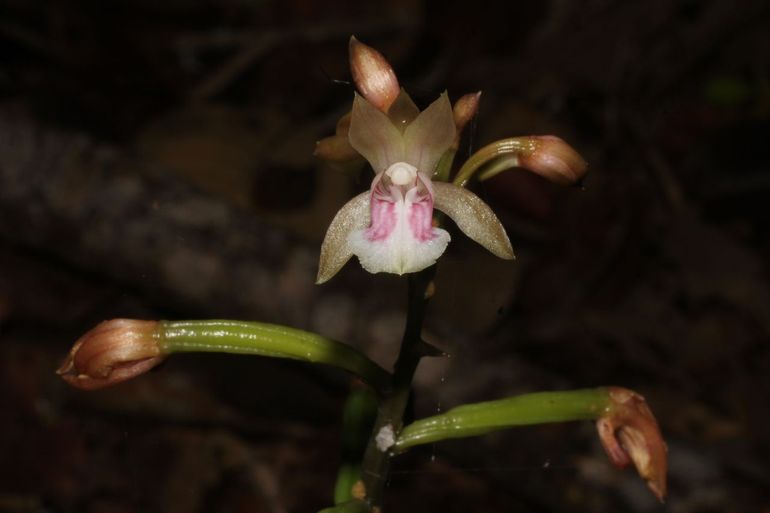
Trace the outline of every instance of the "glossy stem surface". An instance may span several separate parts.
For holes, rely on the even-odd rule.
[[[205,320],[201,321],[160,321],[157,333],[162,353],[199,352],[218,352],[244,354],[293,359],[336,366],[346,370],[358,376],[380,393],[384,393],[390,382],[390,375],[384,370],[352,347],[316,334],[283,326],[263,323],[225,320]]]
[[[438,415],[418,420],[405,427],[398,436],[394,450],[400,452],[415,446],[449,439],[476,436],[517,426],[591,419],[596,419],[608,413],[611,407],[611,399],[607,388],[596,388],[568,391],[532,393],[498,400],[458,406]]]
[[[492,160],[502,157],[508,157],[531,154],[535,149],[537,144],[534,138],[530,137],[515,137],[494,142],[482,148],[472,155],[463,165],[458,172],[453,182],[455,185],[464,187],[477,171],[483,166]],[[515,160],[508,158],[505,163],[515,166]]]

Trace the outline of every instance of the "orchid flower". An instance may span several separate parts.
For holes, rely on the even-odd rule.
[[[433,207],[449,216],[462,232],[500,258],[513,260],[514,254],[508,236],[497,217],[483,201],[465,187],[472,177],[487,180],[508,169],[523,168],[559,184],[579,183],[588,167],[580,155],[560,138],[552,136],[531,136],[507,138],[487,145],[470,157],[460,168],[450,183],[451,164],[458,146],[460,133],[477,112],[481,92],[463,95],[452,108],[446,92],[421,112],[400,85],[391,66],[379,52],[351,37],[349,49],[352,77],[360,94],[355,94],[351,113],[340,120],[334,136],[326,137],[317,143],[315,155],[330,162],[355,164],[365,158],[375,173],[370,190],[355,197],[342,207],[331,222],[322,245],[317,283],[324,283],[336,274],[354,254],[365,269],[372,273],[384,272],[397,274],[414,273],[433,265],[446,249],[451,235],[433,222]]]
[[[353,198],[334,216],[322,246],[317,283],[323,283],[332,277],[355,254],[365,269],[372,273],[386,272],[400,275],[419,271],[433,265],[446,249],[451,237],[447,231],[433,226],[433,207],[448,215],[465,234],[501,258],[514,259],[513,249],[503,227],[491,209],[478,197],[466,189],[449,183],[431,181],[431,177],[440,159],[455,141],[456,129],[452,108],[446,92],[420,113],[403,89],[385,114],[360,95],[355,94],[348,136],[350,145],[368,161],[375,173],[370,190]]]

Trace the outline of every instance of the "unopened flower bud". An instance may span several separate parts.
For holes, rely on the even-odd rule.
[[[347,135],[334,135],[322,139],[316,142],[316,146],[313,154],[317,157],[330,162],[335,162],[339,163],[348,162],[361,158],[359,154],[350,144]]]
[[[340,118],[336,125],[335,135],[324,138],[316,142],[316,147],[314,151],[314,156],[330,162],[344,163],[362,159],[360,155],[350,144],[348,135],[350,126],[351,112],[349,112]]]
[[[158,322],[126,319],[115,319],[102,322],[78,339],[65,360],[57,371],[67,383],[77,388],[88,390],[98,389],[116,384],[146,372],[163,361],[165,357],[159,346],[157,334]]]
[[[360,42],[354,36],[350,38],[349,49],[350,67],[353,80],[362,96],[379,110],[386,113],[390,106],[400,93],[400,87],[394,71],[383,55],[373,48]]]
[[[336,135],[344,135],[347,139],[348,135],[351,121],[351,117],[352,111],[349,111],[339,119],[336,125],[335,130]]]
[[[662,502],[666,493],[667,449],[654,416],[642,396],[628,389],[617,387],[610,387],[609,392],[611,404],[606,415],[597,420],[597,427],[601,442],[611,462],[619,468],[623,468],[633,463],[639,474],[647,483],[652,492]]]
[[[458,99],[453,106],[453,114],[454,120],[457,130],[455,141],[453,145],[454,150],[458,147],[460,138],[465,127],[477,114],[480,101],[481,91],[467,94]]]
[[[587,164],[575,150],[560,138],[555,136],[533,136],[529,139],[533,141],[532,151],[519,154],[519,165],[555,183],[562,185],[577,184],[584,177],[587,171]]]

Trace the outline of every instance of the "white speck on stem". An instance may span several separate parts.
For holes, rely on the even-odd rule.
[[[395,444],[395,433],[392,425],[389,424],[382,427],[377,434],[375,438],[376,446],[381,452],[385,452]]]

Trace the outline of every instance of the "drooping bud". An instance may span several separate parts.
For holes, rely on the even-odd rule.
[[[362,43],[352,36],[349,43],[349,55],[352,78],[362,96],[379,110],[386,113],[399,94],[400,87],[394,71],[382,54],[373,48]]]
[[[575,150],[560,138],[555,136],[523,136],[503,139],[487,145],[473,154],[459,170],[454,180],[455,185],[465,186],[472,177],[478,173],[478,179],[482,181],[489,179],[504,171],[519,167],[539,175],[548,180],[561,185],[577,184],[586,174],[587,164]]]
[[[611,462],[619,468],[623,468],[633,463],[639,474],[647,483],[654,495],[662,502],[666,494],[667,449],[654,416],[641,395],[625,388],[612,387],[609,389],[610,405],[606,414],[597,421],[597,428],[601,442]]]
[[[474,93],[466,94],[456,101],[453,107],[453,116],[457,131],[456,137],[452,147],[453,149],[457,149],[463,131],[465,127],[476,115],[478,111],[480,101],[481,91]]]
[[[66,382],[77,388],[88,390],[98,389],[116,384],[146,372],[163,361],[165,357],[159,346],[157,334],[158,322],[127,319],[114,319],[102,322],[79,338],[57,372]]]
[[[587,164],[579,154],[569,145],[559,137],[550,136],[531,136],[534,143],[532,152],[522,152],[519,156],[519,165],[557,184],[564,185],[579,184],[587,171]]]

